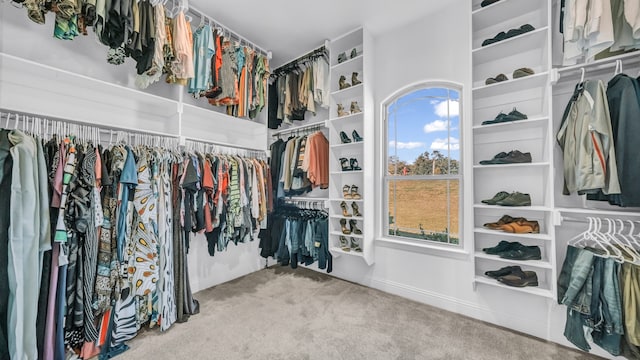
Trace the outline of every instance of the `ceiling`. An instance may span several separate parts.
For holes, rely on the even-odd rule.
[[[266,50],[272,51],[273,57],[270,67],[275,68],[302,55],[322,45],[325,39],[332,39],[360,26],[366,27],[374,36],[397,27],[414,21],[447,5],[448,1],[438,0],[327,0],[305,1],[281,0],[190,0],[190,5],[252,42]]]

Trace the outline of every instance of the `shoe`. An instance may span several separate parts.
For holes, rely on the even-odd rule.
[[[363,139],[358,133],[356,130],[353,130],[352,133],[353,140],[356,142],[360,142],[364,140]]]
[[[521,246],[514,246],[511,250],[502,252],[498,254],[500,258],[512,260],[541,260],[541,251],[539,246],[527,246],[519,244]]]
[[[527,119],[527,115],[522,113],[518,111],[514,108],[509,114],[505,114],[501,111],[493,120],[489,120],[482,122],[482,125],[494,124],[497,123],[510,122]]]
[[[506,39],[518,36],[531,31],[535,30],[535,28],[529,24],[525,24],[518,28],[508,30],[506,33]]]
[[[343,198],[346,199],[351,199],[353,198],[350,192],[351,187],[349,186],[351,185],[344,185],[342,189],[343,191]]]
[[[339,238],[340,242],[340,246],[341,250],[346,251],[344,252],[349,252],[351,249],[349,242],[346,238],[346,237],[341,235]]]
[[[507,34],[503,31],[502,31],[492,38],[484,40],[482,43],[482,46],[486,46],[503,40],[507,38],[506,35]]]
[[[343,234],[347,235],[351,235],[349,234],[353,231],[346,227],[347,221],[346,219],[340,219],[341,230]]]
[[[498,278],[497,280],[502,283],[509,286],[515,287],[538,286],[538,280],[537,275],[534,271],[530,271],[514,270],[509,274]]]
[[[339,159],[342,170],[343,171],[351,171],[352,169],[349,163],[349,160],[345,158],[341,158]]]
[[[344,110],[344,108],[342,104],[337,104],[337,111],[338,117],[341,117],[349,115],[350,113]]]
[[[357,72],[353,72],[352,75],[352,85],[355,86],[362,83],[361,81],[357,79],[358,74]]]
[[[351,195],[353,200],[359,200],[362,198],[360,194],[358,192],[358,186],[354,185],[352,185],[351,188]]]
[[[362,249],[360,245],[360,240],[352,237],[350,238],[351,244],[351,249],[352,249],[356,252],[362,252]]]
[[[350,58],[352,59],[356,57],[357,56],[357,52],[356,48],[353,48],[350,54]]]
[[[503,74],[499,74],[494,78],[488,78],[485,80],[485,84],[488,85],[492,84],[509,80],[507,76]]]
[[[531,153],[523,153],[517,150],[514,150],[506,154],[502,152],[494,156],[494,158],[490,160],[484,160],[480,161],[480,165],[501,164],[527,163],[532,163]]]
[[[513,77],[514,79],[523,77],[531,75],[535,74],[534,73],[534,71],[532,69],[528,68],[521,68],[514,70],[513,75]]]
[[[539,233],[540,231],[539,225],[538,221],[529,221],[525,219],[518,219],[518,220],[502,225],[498,228],[506,232],[513,233],[520,233],[518,234],[527,233]]]
[[[362,235],[362,231],[357,227],[357,221],[353,219],[352,219],[350,220],[349,221],[350,229],[351,233],[358,235]]]
[[[496,205],[496,202],[502,200],[506,198],[510,195],[509,193],[504,191],[500,191],[493,196],[493,198],[489,199],[481,200],[481,202],[490,205]]]
[[[495,205],[506,206],[531,206],[531,199],[529,194],[524,194],[519,192],[515,192],[498,201],[496,201]]]
[[[354,202],[353,201],[351,205],[353,212],[353,216],[356,217],[362,217],[362,215],[359,210],[359,206]]]
[[[484,0],[483,2],[482,0],[481,7],[485,7],[499,1],[500,0]]]
[[[350,106],[351,114],[353,114],[361,112],[361,109],[360,109],[358,104],[357,101],[352,101]]]
[[[344,76],[340,76],[339,81],[339,89],[342,90],[351,87],[351,84],[347,83],[346,81],[346,77]]]
[[[523,218],[514,218],[508,215],[504,215],[496,222],[490,223],[486,223],[482,226],[492,229],[499,229],[502,225],[510,223],[515,221],[518,219],[525,219]]]
[[[338,55],[338,60],[337,58],[338,63],[341,63],[347,60],[346,53],[343,52]]]
[[[342,208],[342,213],[343,217],[351,217],[352,215],[348,213],[348,209],[347,205],[345,201],[342,201],[340,204],[341,210]]]
[[[340,138],[342,143],[350,143],[352,142],[350,138],[348,137],[344,131],[341,131],[340,134]]]
[[[503,240],[496,245],[496,246],[489,248],[483,248],[482,251],[490,255],[497,255],[504,252],[516,249],[521,246],[524,246],[518,242],[511,242]]]
[[[482,122],[482,125],[486,125],[498,123],[505,122],[504,118],[508,115],[501,112],[495,117],[495,118],[491,120],[487,120]]]
[[[518,266],[508,266],[502,268],[498,270],[486,271],[484,275],[494,278],[498,279],[497,278],[511,274],[514,271],[522,271],[520,267]]]
[[[362,170],[362,168],[358,166],[358,160],[354,158],[350,158],[349,162],[351,167],[351,170],[357,171]]]

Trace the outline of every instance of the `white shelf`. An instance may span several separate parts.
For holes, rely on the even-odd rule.
[[[546,43],[548,27],[543,27],[520,35],[477,48],[472,51],[474,66],[477,66],[489,62],[520,54],[531,50],[543,48]]]
[[[351,58],[349,58],[345,61],[332,66],[330,70],[334,73],[341,71],[343,71],[343,68],[350,68],[354,66],[361,68],[362,68],[363,54],[361,53],[356,56],[357,57]],[[351,56],[350,55],[350,51],[349,53],[346,53],[347,57]]]
[[[497,96],[523,90],[529,90],[543,87],[548,85],[548,72],[543,72],[541,73],[535,74],[515,79],[477,87],[472,90],[475,99]]]
[[[479,165],[473,165],[474,169],[507,168],[519,168],[528,167],[532,168],[539,167],[546,167],[550,166],[550,162],[533,162],[531,163],[527,163],[505,164],[495,164],[483,165],[477,164]]]
[[[350,143],[343,143],[335,145],[330,145],[331,148],[336,149],[341,149],[359,146],[361,146],[365,143],[361,141],[357,142],[353,142],[353,141]]]
[[[485,209],[508,210],[515,210],[522,211],[520,210],[529,211],[553,211],[553,209],[549,207],[545,206],[501,206],[497,205],[479,204],[474,204],[474,208],[479,209]]]
[[[536,11],[541,8],[547,0],[501,0],[483,8],[479,7],[472,11],[473,23],[473,33],[477,32],[481,30],[512,19],[515,15],[524,14]],[[505,33],[508,29],[504,29]]]
[[[525,238],[532,239],[543,240],[547,241],[552,240],[552,237],[548,234],[525,233],[525,234],[510,233],[498,230],[487,229],[483,228],[475,228],[474,231],[475,233],[488,234],[503,237]]]
[[[336,171],[330,172],[330,175],[336,175],[353,174],[362,174],[363,172],[363,170],[358,170],[356,171]]]
[[[358,221],[364,221],[364,218],[362,217],[356,217],[352,216],[348,217],[345,217],[341,215],[333,215],[329,216],[332,218],[341,219],[351,220],[352,219]]]
[[[553,268],[552,264],[547,261],[539,260],[514,260],[506,259],[502,258],[497,255],[493,255],[487,254],[481,251],[475,252],[475,257],[477,258],[489,260],[499,262],[511,264],[515,264],[523,266],[527,266],[545,269],[551,269]]]
[[[330,119],[330,121],[335,123],[336,122],[356,121],[360,121],[363,119],[363,115],[364,115],[361,111],[357,113],[351,114],[340,117],[335,117]],[[345,106],[349,106],[350,108],[350,104],[346,104]],[[349,110],[346,107],[345,110]]]
[[[361,199],[357,200],[341,198],[330,198],[329,201],[334,202],[339,202],[343,201],[350,202],[362,202],[365,200]]]
[[[361,252],[356,252],[352,250],[350,251],[345,251],[338,247],[331,247],[330,250],[333,253],[349,255],[359,257],[363,257],[363,253]]]
[[[330,234],[336,236],[344,236],[348,238],[348,237],[352,237],[361,239],[365,237],[363,235],[351,234],[343,234],[342,232],[338,231],[331,231]]]
[[[547,125],[549,120],[548,117],[541,116],[537,116],[528,119],[513,121],[492,124],[482,125],[477,125],[473,126],[474,134],[492,133],[498,131],[509,131],[516,127],[519,130],[529,129]],[[485,120],[491,120],[490,118]]]
[[[353,86],[348,87],[348,88],[332,92],[331,95],[336,101],[339,99],[348,99],[357,97],[362,96],[363,88],[363,83]],[[351,105],[349,104],[345,104],[345,111]],[[358,104],[361,105],[363,104]]]
[[[476,275],[475,280],[476,283],[484,284],[498,287],[502,288],[521,292],[535,295],[550,298],[555,298],[555,296],[551,290],[538,287],[514,287],[505,285],[499,282],[498,280],[479,275]]]

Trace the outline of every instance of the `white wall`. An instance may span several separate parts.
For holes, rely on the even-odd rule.
[[[474,265],[470,255],[449,255],[428,249],[419,249],[377,241],[375,251],[375,262],[370,268],[359,258],[343,256],[335,260],[333,275],[441,308],[509,328],[547,340],[571,346],[563,337],[565,316],[564,308],[557,305],[554,300],[482,284],[473,287]],[[418,21],[375,37],[375,75],[376,123],[380,123],[380,103],[398,89],[416,82],[430,80],[445,80],[463,84],[463,151],[466,162],[464,166],[464,198],[470,200],[465,203],[463,217],[465,250],[471,251],[473,214],[472,195],[471,111],[471,6],[467,0],[452,0],[447,8]],[[607,356],[606,352],[594,350],[596,354]],[[377,198],[382,199],[385,194],[380,194]]]
[[[107,47],[97,43],[91,29],[88,36],[80,36],[69,42],[52,37],[55,16],[49,12],[45,25],[37,25],[26,18],[26,10],[3,2],[0,6],[0,53],[6,54],[49,66],[56,69],[32,67],[20,69],[21,62],[0,58],[0,108],[34,113],[48,117],[60,117],[88,123],[110,124],[114,126],[163,132],[177,135],[177,101],[182,87],[164,84],[164,79],[144,92],[157,95],[159,99],[151,99],[128,89],[135,89],[135,63],[130,59],[119,67],[106,62]],[[188,257],[191,285],[194,292],[228,281],[263,268],[265,260],[259,257],[258,241],[237,245],[230,244],[227,250],[212,257],[208,255],[206,241],[203,235],[192,236],[190,253]],[[186,108],[183,118],[183,129],[189,136],[266,150],[266,127],[260,123],[219,116],[207,110],[215,109],[201,99],[197,107]],[[64,70],[73,74],[65,74],[54,69]],[[162,97],[176,102],[163,102]],[[109,87],[109,83],[124,87]],[[125,103],[131,106],[122,110]]]

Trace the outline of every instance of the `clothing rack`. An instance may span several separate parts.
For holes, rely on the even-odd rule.
[[[263,159],[267,159],[266,151],[255,148],[241,146],[233,144],[224,143],[189,137],[185,137],[185,144],[184,142],[185,149],[192,150],[197,150],[201,152],[208,153],[208,152],[257,158]]]
[[[324,200],[310,200],[312,199],[306,200],[294,199],[284,198],[283,201],[287,204],[294,205],[299,208],[303,209],[318,210],[324,210]]]
[[[615,68],[620,63],[628,66],[638,64],[640,63],[640,54],[637,50],[632,52],[626,53],[621,55],[597,60],[593,62],[580,64],[552,69],[551,82],[554,84],[560,81],[563,77],[571,77],[573,76],[591,72],[599,71],[611,68]]]
[[[272,137],[276,137],[280,138],[282,135],[291,134],[310,134],[314,132],[319,131],[328,126],[325,121],[321,121],[323,122],[318,122],[297,127],[294,127],[286,129],[273,132]]]
[[[299,63],[310,60],[313,60],[320,57],[328,57],[328,51],[326,45],[323,45],[313,50],[308,53],[280,66],[272,71],[271,76],[273,79],[287,73],[294,69],[298,67]]]
[[[247,46],[253,48],[251,49],[257,50],[267,57],[268,59],[272,59],[272,52],[265,49],[261,47],[250,41],[244,37],[233,31],[228,27],[206,15],[201,11],[191,6],[190,5],[186,11],[201,18],[201,25],[204,21],[206,19],[214,26],[222,29],[223,33],[228,33],[230,38],[234,37],[240,41],[240,43],[244,42]]]

